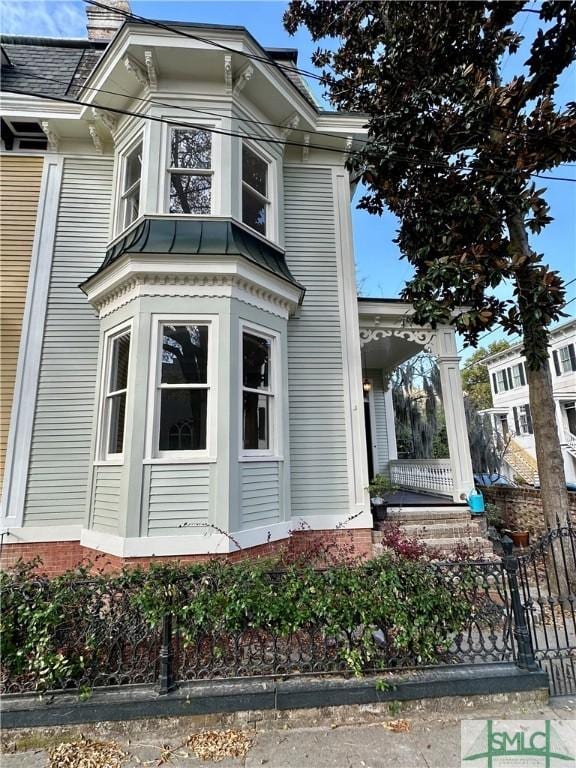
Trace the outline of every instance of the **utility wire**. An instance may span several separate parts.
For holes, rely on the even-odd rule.
[[[294,73],[294,72],[323,82],[323,76],[317,74],[300,68],[278,63],[269,56],[263,56],[243,51],[237,49],[193,33],[188,32],[160,21],[141,16],[131,11],[125,11],[115,7],[113,11],[128,20],[132,19],[147,25],[155,27],[171,33],[213,46],[220,49],[249,59],[254,60],[284,71]],[[82,0],[85,4],[97,7],[110,12],[110,6],[106,5],[95,0]]]
[[[478,360],[473,362],[469,362],[465,365],[460,368],[461,372],[469,368],[474,365],[482,362],[482,360]],[[521,339],[521,335],[517,334],[516,336],[509,340],[512,345]],[[563,304],[561,308],[564,308],[576,300],[576,296]],[[463,350],[458,350],[461,351]]]
[[[332,152],[337,151],[334,147],[316,144],[299,142],[287,139],[282,139],[233,131],[229,131],[206,125],[183,122],[116,107],[98,107],[105,111],[170,125],[174,127],[198,129],[221,135],[225,135],[270,144],[288,146]],[[55,96],[41,93],[24,91],[19,89],[6,89],[5,92],[34,97],[45,100],[84,106],[91,108],[95,105],[82,100]],[[418,160],[400,155],[396,155],[393,159],[415,164],[419,164],[439,167],[445,170],[450,170],[446,163]],[[493,168],[482,168],[466,166],[462,166],[453,170],[494,174],[498,170]],[[576,183],[576,179],[552,176],[540,177],[558,181],[567,181]],[[520,170],[506,172],[511,175],[526,173]],[[535,173],[528,173],[528,176],[539,176]],[[221,119],[223,115],[215,115]],[[98,92],[101,89],[92,89]],[[339,140],[345,137],[338,136]]]
[[[498,331],[501,326],[501,323],[496,323],[496,327],[489,331],[483,334],[478,338],[478,342],[487,337]],[[566,283],[565,282],[563,287],[566,288],[575,282],[576,282],[576,278],[574,278]],[[458,355],[466,348],[464,347],[457,350]],[[569,303],[574,300],[575,299],[571,299]]]

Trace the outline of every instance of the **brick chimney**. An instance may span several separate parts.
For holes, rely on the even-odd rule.
[[[121,13],[114,12],[116,9],[122,12],[130,13],[131,9],[128,0],[98,0],[103,5],[108,6],[109,10],[95,5],[86,5],[88,39],[94,41],[103,41],[107,42],[112,39],[125,20],[125,16]]]

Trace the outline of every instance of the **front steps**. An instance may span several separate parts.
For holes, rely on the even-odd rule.
[[[473,554],[491,559],[494,555],[492,543],[485,537],[481,522],[471,517],[470,511],[466,505],[447,505],[445,506],[432,506],[392,507],[387,510],[387,520],[378,523],[378,530],[373,531],[373,547],[375,556],[382,552],[382,532],[389,523],[399,524],[402,534],[407,538],[416,540],[444,555],[448,555],[464,544]]]

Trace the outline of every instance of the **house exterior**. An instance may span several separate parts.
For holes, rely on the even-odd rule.
[[[268,550],[295,530],[337,537],[347,530],[361,552],[369,553],[372,520],[367,489],[370,473],[390,473],[402,486],[443,495],[449,502],[461,500],[473,484],[453,328],[428,329],[411,324],[411,307],[396,300],[357,300],[351,222],[352,181],[345,167],[346,156],[365,135],[363,116],[322,111],[315,102],[296,69],[297,52],[264,48],[242,27],[125,21],[126,1],[116,0],[113,11],[90,7],[87,40],[2,37],[2,168],[3,349],[2,458],[5,462],[1,519],[4,562],[39,555],[53,572],[101,551],[116,565],[165,557],[191,557]],[[420,462],[397,461],[388,378],[394,367],[424,348],[437,355],[441,372],[451,460]]]
[[[518,344],[482,360],[488,370],[493,400],[493,407],[482,412],[490,415],[494,428],[511,441],[505,454],[506,472],[517,474],[532,484],[537,478],[536,454],[526,374],[526,361],[522,353],[522,345]],[[556,408],[556,420],[564,461],[564,465],[567,482],[576,483],[576,319],[572,319],[554,328],[550,334],[549,365]]]

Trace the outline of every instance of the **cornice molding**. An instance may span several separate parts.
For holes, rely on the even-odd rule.
[[[104,318],[134,300],[143,297],[191,297],[214,298],[234,298],[285,319],[294,307],[293,303],[264,287],[259,285],[240,275],[204,274],[200,275],[190,274],[173,274],[135,273],[127,275],[122,282],[91,303],[97,309],[100,318]]]

